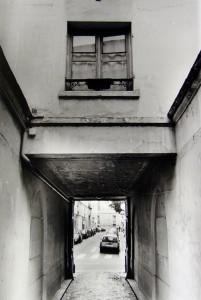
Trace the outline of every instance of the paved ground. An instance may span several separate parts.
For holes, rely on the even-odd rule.
[[[120,273],[113,273],[103,272],[101,273],[77,273],[75,278],[70,285],[67,291],[62,300],[132,300],[137,300],[130,287],[125,279],[124,275]]]

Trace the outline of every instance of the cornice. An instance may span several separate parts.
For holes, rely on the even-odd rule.
[[[173,121],[177,123],[179,119],[180,119],[193,99],[199,88],[201,84],[201,51],[198,55],[196,60],[192,67],[177,96],[168,113],[168,117]]]

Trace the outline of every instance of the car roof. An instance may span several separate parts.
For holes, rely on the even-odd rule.
[[[107,234],[103,235],[103,237],[117,237],[117,235],[115,234]]]

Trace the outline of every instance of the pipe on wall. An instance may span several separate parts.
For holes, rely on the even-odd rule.
[[[69,200],[73,197],[69,197],[69,198],[50,180],[40,171],[33,166],[30,160],[24,152],[23,150],[24,148],[24,138],[25,132],[24,132],[22,140],[21,149],[21,157],[23,161],[32,173],[42,181],[55,192],[63,199],[64,199],[66,202],[71,203],[71,200]]]

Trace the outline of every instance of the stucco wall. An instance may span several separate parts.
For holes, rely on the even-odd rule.
[[[170,200],[174,199],[175,187],[175,158],[168,158],[158,159],[158,165],[157,165],[149,170],[144,178],[138,186],[134,195],[132,195],[131,200],[134,204],[134,208],[131,212],[131,219],[135,213],[134,223],[133,238],[135,237],[133,251],[135,252],[131,254],[135,259],[132,273],[140,288],[148,300],[170,300],[169,294],[172,287],[169,281],[169,276],[174,276],[169,270],[169,244],[174,243],[169,238],[168,230],[170,225],[169,222],[170,215],[168,209]],[[170,259],[176,260],[175,255]]]
[[[26,168],[21,165],[20,157],[21,135],[20,129],[0,98],[0,120],[1,125],[0,140],[0,214],[0,299],[5,300],[16,299],[27,300],[37,300],[42,299],[43,292],[43,299],[50,299],[59,288],[64,278],[64,249],[66,236],[66,226],[65,221],[67,213],[67,204],[62,200],[38,179],[33,175]]]
[[[175,165],[170,160],[159,164],[141,183],[141,190],[136,193],[132,198],[135,202],[137,211],[140,218],[138,221],[138,265],[137,267],[138,275],[137,279],[140,287],[149,300],[152,294],[156,295],[156,299],[167,299],[171,300],[186,299],[192,299],[196,300],[200,299],[201,289],[200,285],[201,277],[201,262],[200,258],[201,248],[200,229],[201,231],[201,200],[200,181],[201,173],[200,169],[201,147],[200,137],[201,127],[201,109],[200,104],[201,92],[199,91],[196,95],[184,114],[177,124],[175,129],[177,148],[178,153]],[[158,216],[154,222],[153,216],[153,207],[160,203]]]
[[[145,0],[141,1],[135,0],[106,0],[102,1],[88,0],[56,0],[2,0],[1,5],[1,44],[11,67],[31,107],[38,108],[42,114],[49,115],[62,112],[59,107],[58,93],[64,89],[64,81],[66,69],[66,45],[67,21],[127,21],[132,22],[133,66],[135,77],[135,87],[140,90],[140,101],[128,102],[129,110],[124,109],[124,104],[119,101],[118,106],[102,104],[97,111],[95,105],[93,109],[102,116],[113,116],[112,112],[116,109],[116,116],[123,110],[125,118],[129,114],[140,116],[165,117],[167,112],[196,56],[200,47],[199,16],[199,1],[174,0],[154,1]],[[84,101],[81,106],[76,102],[75,107],[71,104],[65,108],[64,114],[76,115],[90,108],[92,102]]]
[[[169,200],[167,205],[169,218],[168,222],[169,236],[169,251],[171,259],[169,268],[171,274],[170,283],[172,294],[171,299],[192,299],[199,300],[201,293],[201,288],[200,284],[201,280],[201,261],[200,257],[201,253],[201,239],[200,235],[201,225],[201,197],[200,184],[201,170],[200,166],[201,150],[200,134],[201,126],[201,111],[200,109],[201,91],[199,91],[194,98],[192,102],[176,126],[176,133],[177,149],[178,153],[176,169],[176,176],[175,197]]]
[[[31,216],[30,201],[27,199],[25,190],[23,187],[22,171],[19,160],[21,136],[18,126],[10,116],[1,100],[0,105],[1,134],[0,135],[0,157],[1,161],[0,170],[0,223],[0,251],[1,255],[0,266],[1,271],[0,290],[0,298],[4,300],[26,298],[26,290],[28,274],[29,251],[30,229]]]

